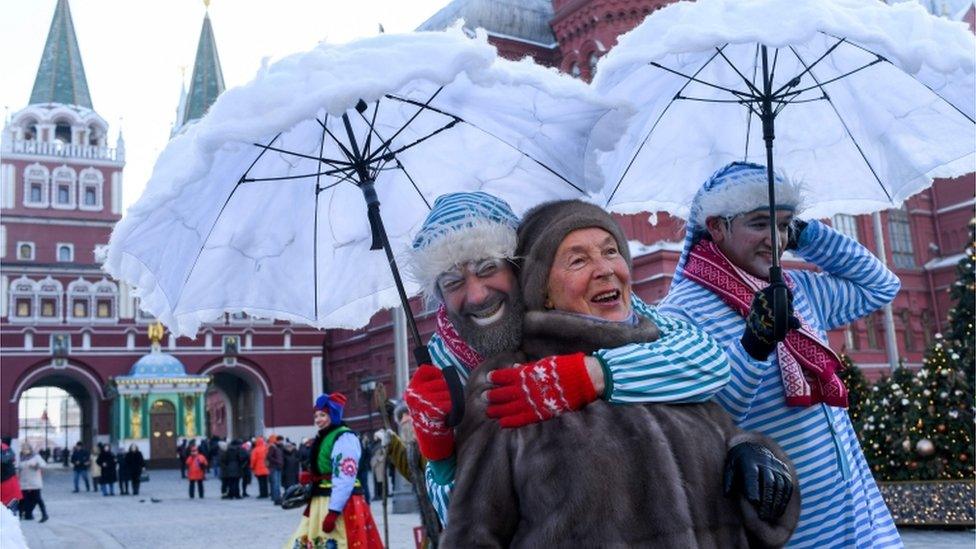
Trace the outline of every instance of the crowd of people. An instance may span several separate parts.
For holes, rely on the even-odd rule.
[[[204,498],[204,481],[210,479],[220,480],[220,499],[241,499],[245,498],[268,499],[273,505],[281,505],[284,493],[291,487],[299,484],[301,473],[310,471],[314,438],[308,437],[296,442],[282,436],[272,434],[266,437],[257,436],[244,440],[234,438],[229,441],[216,437],[180,440],[177,449],[181,477],[188,481],[188,497],[193,498]],[[367,504],[371,499],[371,492],[367,476],[374,471],[374,491],[381,491],[384,480],[390,471],[383,475],[381,442],[365,433],[357,435],[363,450],[357,468]]]

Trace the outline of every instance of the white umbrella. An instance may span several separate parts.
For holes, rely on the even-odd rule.
[[[618,212],[665,211],[685,218],[696,190],[716,169],[736,159],[768,165],[770,182],[770,209],[774,208],[773,167],[803,182],[805,211],[815,218],[839,213],[860,214],[893,207],[930,185],[933,177],[953,177],[973,171],[976,166],[976,77],[976,41],[966,25],[933,16],[914,2],[890,6],[873,0],[703,0],[674,4],[656,12],[623,38],[601,63],[594,86],[606,96],[629,100],[639,111],[615,151],[601,156],[607,185],[600,194],[607,206]],[[779,269],[774,237],[774,265],[769,279],[777,284]]]
[[[613,138],[587,145],[594,123],[614,110],[594,98],[583,84],[527,62],[501,61],[483,34],[471,39],[455,28],[447,32],[379,36],[339,46],[323,44],[310,52],[294,55],[262,69],[252,83],[224,92],[201,121],[170,142],[159,158],[145,192],[117,226],[110,241],[105,270],[134,287],[142,308],[156,316],[177,335],[194,335],[201,324],[228,312],[242,311],[259,317],[289,320],[321,328],[363,326],[376,311],[402,303],[418,289],[409,282],[399,290],[391,273],[392,259],[404,252],[435,198],[445,192],[483,190],[506,200],[519,212],[545,200],[581,196],[598,186],[596,179],[587,184],[586,146],[610,148]],[[378,203],[368,214],[367,201],[376,196],[384,212],[380,221]],[[376,251],[388,236],[387,256]]]
[[[694,192],[720,166],[737,159],[766,163],[760,119],[727,88],[752,95],[745,80],[762,89],[761,45],[767,46],[774,92],[787,84],[775,122],[774,158],[778,167],[805,182],[811,215],[858,214],[889,208],[930,185],[932,177],[954,177],[974,170],[974,116],[976,112],[976,42],[965,24],[934,17],[914,2],[889,6],[881,2],[856,0],[706,0],[677,3],[655,12],[629,34],[601,61],[595,83],[600,93],[629,100],[640,111],[614,152],[602,158],[607,184],[603,197],[614,210],[624,212],[667,211],[685,218]]]

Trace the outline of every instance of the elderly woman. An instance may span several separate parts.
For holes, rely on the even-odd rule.
[[[514,363],[656,339],[657,330],[652,320],[636,314],[631,306],[631,266],[627,243],[617,223],[599,207],[578,201],[563,201],[546,204],[527,213],[520,227],[517,255],[522,261],[519,277],[526,309],[521,352],[489,359],[474,373],[466,388],[467,412],[457,432],[458,468],[450,509],[451,520],[442,540],[446,547],[490,546],[497,547],[600,547],[607,546],[712,547],[778,546],[785,543],[796,524],[800,499],[788,489],[778,492],[790,500],[773,506],[787,511],[763,521],[746,498],[727,498],[726,456],[734,463],[739,444],[764,446],[771,462],[796,479],[786,455],[769,438],[739,430],[720,406],[713,403],[670,405],[655,404],[615,406],[597,399],[579,411],[516,429],[503,429],[487,417],[482,393],[489,388],[488,373],[507,375],[524,371],[506,368]],[[559,365],[541,362],[527,373],[518,390],[547,386],[533,383],[532,377],[560,375]],[[559,399],[573,399],[573,395],[541,394],[532,399],[543,407]],[[788,483],[788,479],[772,474],[759,482]]]

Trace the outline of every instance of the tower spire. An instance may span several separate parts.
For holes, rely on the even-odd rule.
[[[181,121],[182,125],[201,118],[216,99],[218,95],[224,91],[225,87],[211,23],[208,11],[205,15],[199,41],[183,118]]]
[[[92,103],[70,11],[67,0],[58,0],[35,80],[29,104],[59,103],[84,107],[92,109]]]

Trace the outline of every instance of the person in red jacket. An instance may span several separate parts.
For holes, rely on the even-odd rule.
[[[190,453],[186,460],[187,472],[187,477],[189,481],[189,495],[190,499],[194,499],[194,485],[196,485],[201,499],[204,497],[204,487],[203,483],[208,465],[208,462],[205,456],[199,452],[198,448],[195,445],[190,448]]]
[[[3,441],[0,444],[0,458],[2,458],[2,464],[0,464],[0,503],[9,508],[17,515],[19,502],[24,498],[16,471],[16,457],[9,444],[10,442],[10,437],[3,437]]]
[[[255,439],[250,459],[250,467],[253,474],[258,479],[259,492],[258,499],[269,498],[268,485],[268,480],[269,470],[267,466],[266,460],[268,448],[263,437],[259,436]]]

